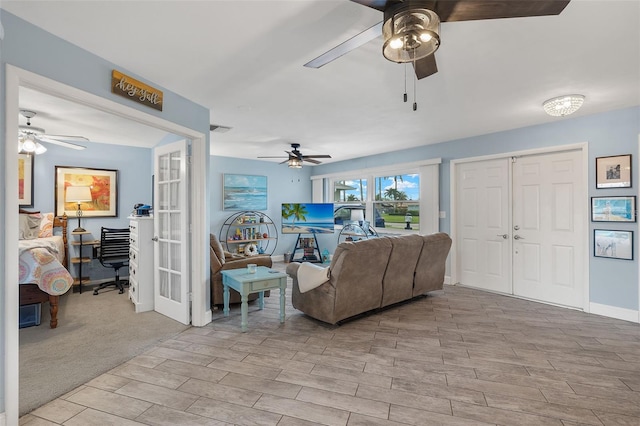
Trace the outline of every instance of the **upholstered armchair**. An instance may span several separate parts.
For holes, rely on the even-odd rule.
[[[259,266],[272,267],[272,261],[270,256],[254,256],[248,257],[239,255],[235,255],[224,250],[219,240],[212,234],[210,234],[210,260],[211,282],[211,306],[224,304],[223,295],[223,288],[221,271],[225,270],[234,269],[246,268],[248,264],[255,264]],[[230,303],[241,303],[240,294],[234,290],[230,288]],[[259,293],[253,293],[249,295],[249,301],[254,300],[259,296]],[[265,292],[266,297],[270,292]]]

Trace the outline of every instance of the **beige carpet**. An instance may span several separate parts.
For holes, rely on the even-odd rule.
[[[20,414],[25,414],[124,362],[140,354],[146,349],[183,331],[188,327],[155,312],[135,313],[133,304],[128,300],[126,288],[124,295],[107,288],[95,297],[90,289],[85,289],[82,294],[69,292],[60,298],[59,320],[57,329],[49,329],[49,303],[42,304],[41,325],[20,329]]]

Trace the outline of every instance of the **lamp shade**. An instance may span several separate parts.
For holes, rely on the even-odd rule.
[[[350,216],[351,221],[356,221],[361,222],[359,221],[364,221],[364,210],[360,209],[351,209]]]
[[[66,188],[65,202],[75,202],[80,203],[78,202],[92,201],[91,191],[89,186],[70,186]]]

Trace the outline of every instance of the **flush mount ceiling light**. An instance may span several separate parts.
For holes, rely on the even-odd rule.
[[[577,94],[570,95],[565,95],[546,100],[543,104],[543,109],[548,115],[558,117],[569,115],[577,111],[584,103],[585,96]]]
[[[438,48],[440,44],[440,19],[434,11],[424,7],[415,7],[424,2],[406,2],[384,10],[384,20],[382,31],[384,39],[383,54],[386,59],[399,63],[413,62],[433,54]]]

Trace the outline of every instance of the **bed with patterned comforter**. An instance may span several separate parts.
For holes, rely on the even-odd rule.
[[[31,239],[20,239],[19,244],[19,272],[20,306],[38,303],[49,302],[51,315],[50,328],[56,328],[59,296],[66,293],[72,286],[74,280],[65,266],[67,261],[66,217],[53,219],[53,227],[62,227],[62,235],[56,235]]]

